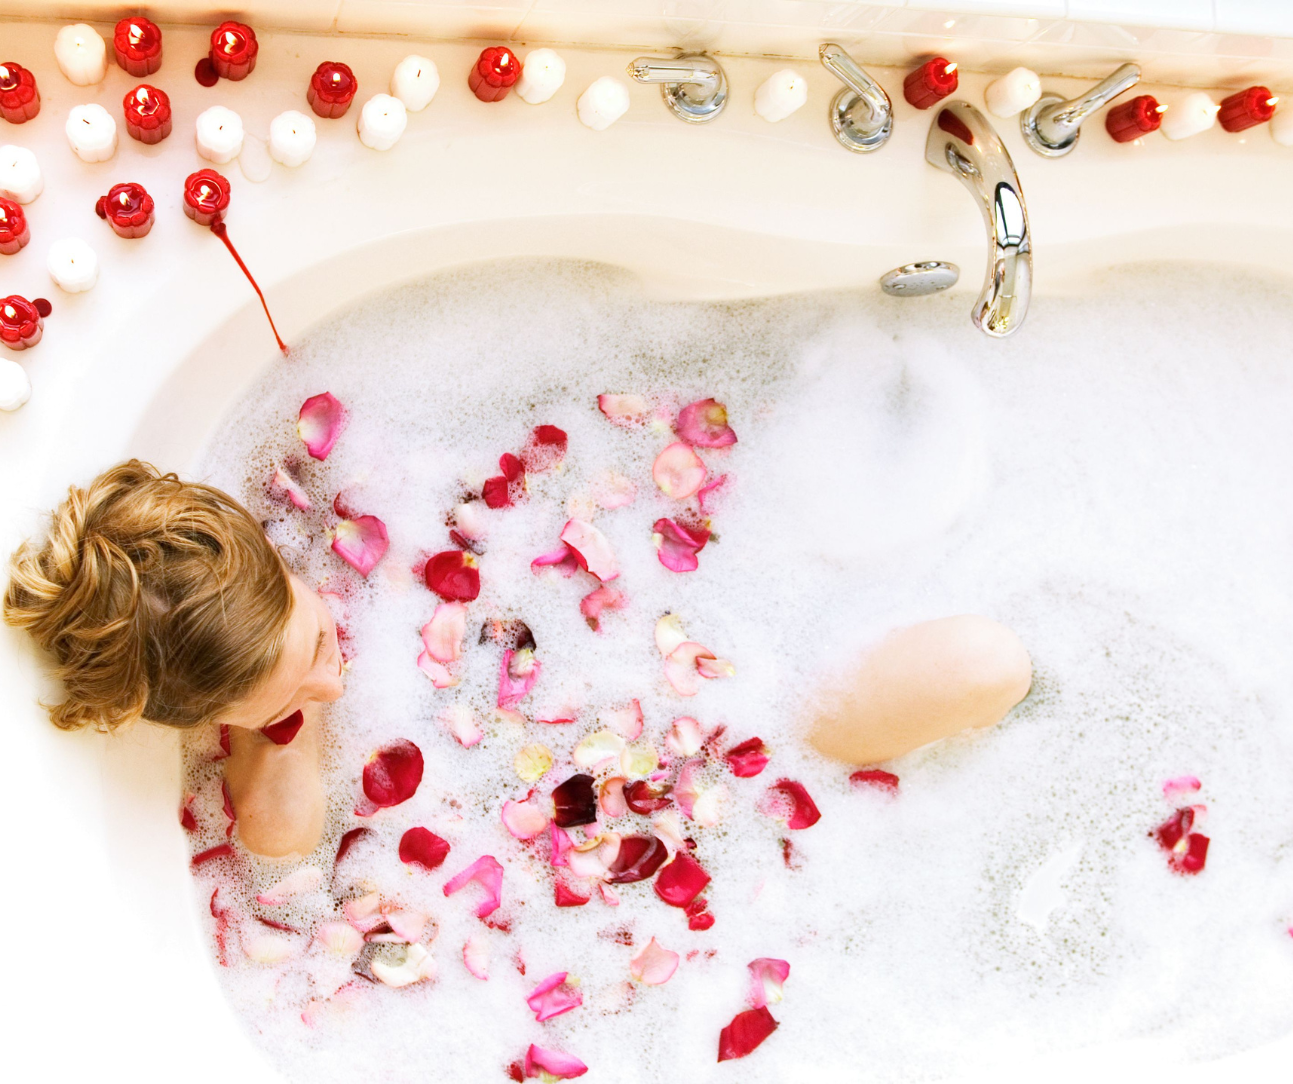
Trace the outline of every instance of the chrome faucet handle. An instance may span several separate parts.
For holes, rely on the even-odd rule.
[[[1137,83],[1140,77],[1140,69],[1136,64],[1129,63],[1123,65],[1107,78],[1077,98],[1067,101],[1054,94],[1043,95],[1034,105],[1020,116],[1021,131],[1028,146],[1037,153],[1046,157],[1060,157],[1070,152],[1076,145],[1080,135],[1081,124],[1096,111]]]
[[[984,286],[972,312],[973,323],[987,335],[998,338],[1013,334],[1024,321],[1031,294],[1031,243],[1026,209],[1020,184],[1011,159],[998,134],[979,110],[962,100],[938,105],[927,138],[926,159],[930,164],[957,177],[978,200],[986,225],[989,251]]]
[[[725,73],[716,60],[704,54],[681,54],[675,58],[638,57],[628,64],[627,73],[638,83],[661,84],[663,98],[671,110],[681,119],[690,123],[708,122],[718,116],[726,105],[728,89]]]
[[[892,104],[885,90],[862,69],[842,47],[834,43],[823,43],[819,49],[821,63],[846,85],[836,96],[830,107],[830,120],[836,138],[846,149],[858,153],[874,151],[884,144],[891,134],[893,121]]]

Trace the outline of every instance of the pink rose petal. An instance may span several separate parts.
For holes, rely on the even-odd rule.
[[[555,867],[568,867],[567,855],[573,848],[573,841],[569,834],[553,822],[550,826],[550,863]]]
[[[476,917],[485,918],[499,907],[501,900],[501,892],[503,873],[503,867],[493,856],[485,855],[448,881],[443,887],[445,897],[455,894],[469,883],[475,881],[485,890],[485,897],[476,910]]]
[[[422,779],[424,763],[420,749],[410,741],[401,739],[377,750],[368,760],[363,769],[363,791],[371,807],[362,815],[370,815],[378,809],[399,805],[414,795]]]
[[[750,1003],[755,1008],[778,1003],[783,999],[783,986],[791,970],[788,961],[772,958],[759,958],[750,962],[748,966],[751,976]]]
[[[592,770],[605,761],[617,758],[625,747],[625,742],[619,735],[608,729],[602,729],[583,738],[574,748],[572,758],[577,767]]]
[[[735,668],[733,663],[729,660],[717,658],[707,653],[703,653],[696,656],[695,663],[696,669],[702,678],[709,679],[725,679],[735,676]]]
[[[678,757],[693,757],[700,749],[703,743],[703,731],[699,721],[691,717],[680,717],[674,721],[665,739],[666,747]]]
[[[310,499],[301,486],[287,471],[280,467],[276,469],[268,484],[270,495],[277,500],[284,500],[300,510],[308,510],[312,507]]]
[[[690,641],[683,629],[681,620],[676,614],[667,613],[657,620],[654,631],[654,638],[658,651],[663,658],[668,658],[679,646]]]
[[[1201,781],[1195,776],[1182,776],[1169,779],[1164,782],[1162,787],[1164,796],[1169,802],[1176,803],[1184,798],[1188,798],[1201,789]]]
[[[740,1013],[720,1032],[718,1062],[745,1057],[751,1053],[777,1029],[777,1023],[765,1006]]]
[[[639,700],[635,698],[625,706],[611,709],[604,712],[603,716],[610,725],[614,729],[629,741],[635,741],[642,733],[644,717]]]
[[[598,883],[598,889],[599,895],[605,905],[613,907],[619,906],[620,902],[618,894],[608,885],[604,883]]]
[[[559,538],[574,554],[581,567],[605,583],[618,577],[620,572],[609,542],[603,533],[595,527],[581,520],[571,519],[565,525]]]
[[[644,421],[651,408],[647,398],[634,394],[600,394],[598,398],[598,408],[612,423],[623,426],[634,426]]]
[[[501,816],[504,825],[512,836],[519,839],[530,839],[540,834],[548,827],[549,819],[546,813],[535,805],[526,802],[506,801],[502,807]]]
[[[726,490],[730,478],[726,473],[704,485],[697,493],[697,499],[701,512],[707,515],[714,510],[712,505],[717,496]]]
[[[257,902],[265,906],[280,906],[297,895],[314,890],[322,882],[323,872],[314,866],[303,866],[276,883],[264,893],[257,895]]]
[[[689,641],[681,644],[665,659],[664,673],[672,687],[681,695],[691,697],[699,692],[701,681],[710,678],[731,677],[734,673],[734,668],[730,662],[718,659],[709,649],[698,643]]]
[[[671,571],[680,573],[694,571],[698,566],[697,554],[706,546],[711,534],[706,528],[686,528],[667,518],[661,518],[654,522],[652,537],[660,563]]]
[[[899,787],[899,777],[892,773],[878,769],[862,769],[851,774],[849,778],[851,784],[855,787],[871,787],[887,791],[893,794],[897,794]]]
[[[471,748],[482,740],[484,732],[478,724],[471,708],[464,704],[451,704],[442,711],[439,718],[458,743],[465,748]]]
[[[760,738],[754,737],[731,748],[725,755],[725,759],[732,773],[739,778],[748,778],[760,775],[769,761],[768,750]]]
[[[504,709],[512,709],[531,691],[541,672],[541,664],[535,657],[532,649],[526,648],[518,651],[508,650],[504,652],[501,662],[497,706]]]
[[[695,859],[685,853],[678,853],[673,860],[660,871],[654,886],[657,895],[666,903],[674,907],[684,908],[694,900],[710,882],[710,877]]]
[[[335,526],[331,550],[366,578],[389,549],[389,539],[385,524],[375,516],[365,515],[350,519],[343,520]]]
[[[431,679],[436,689],[452,688],[459,683],[459,678],[446,666],[432,657],[426,650],[419,654],[417,661],[418,668]]]
[[[533,1078],[539,1076],[541,1072],[558,1079],[574,1079],[586,1073],[588,1067],[576,1057],[559,1051],[540,1047],[532,1044],[527,1051],[524,1064],[524,1073],[526,1078]]]
[[[473,934],[463,946],[463,955],[464,963],[468,971],[475,977],[482,980],[488,980],[491,954],[489,941],[479,934]]]
[[[444,602],[437,606],[430,621],[420,630],[426,652],[434,659],[442,663],[454,662],[461,657],[466,624],[467,607],[463,602]]]
[[[563,543],[559,548],[534,559],[531,563],[531,571],[537,573],[549,568],[568,578],[580,569],[580,564],[573,551]]]
[[[354,956],[362,949],[364,942],[362,933],[346,922],[333,921],[320,924],[314,939],[325,951],[338,956],[350,958]]]
[[[637,494],[637,486],[631,479],[613,472],[609,472],[594,481],[592,488],[592,497],[602,509],[611,510],[633,504]]]
[[[820,820],[820,812],[802,784],[788,779],[780,779],[766,792],[759,804],[759,811],[766,815],[786,820],[788,829],[799,830],[810,827]]]
[[[607,610],[620,610],[626,605],[626,596],[619,590],[604,585],[597,588],[580,601],[580,610],[590,628],[599,632],[602,611]]]
[[[582,996],[577,987],[567,982],[568,973],[560,972],[549,976],[540,982],[526,999],[528,1007],[535,1012],[537,1021],[542,1022],[570,1011],[582,1005]]]
[[[728,424],[727,412],[723,405],[710,398],[692,403],[679,412],[676,429],[682,440],[695,447],[714,448],[727,447],[737,442],[737,437]]]
[[[616,818],[624,815],[629,811],[624,795],[624,788],[627,781],[624,776],[613,776],[603,781],[599,787],[599,805],[603,813],[610,818]]]
[[[665,845],[669,858],[687,847],[679,819],[676,811],[671,809],[662,813],[653,819],[653,829],[655,836]]]
[[[429,558],[423,572],[424,582],[428,588],[447,601],[473,601],[478,597],[480,588],[480,573],[473,556],[460,550],[451,550],[438,553]]]
[[[342,404],[330,393],[326,392],[307,399],[300,409],[298,424],[298,434],[305,444],[309,455],[317,460],[326,460],[345,426],[346,414]]]
[[[652,475],[658,488],[669,498],[683,500],[695,494],[705,482],[707,471],[705,465],[687,443],[676,442],[667,446],[658,456],[653,464]]]
[[[632,978],[647,985],[661,985],[668,981],[676,971],[680,960],[680,954],[664,948],[653,938],[630,960],[630,971]]]
[[[428,871],[435,870],[444,862],[451,848],[447,841],[423,827],[416,826],[407,830],[401,838],[398,850],[400,860],[406,864],[418,865]]]

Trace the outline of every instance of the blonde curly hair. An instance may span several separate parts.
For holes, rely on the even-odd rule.
[[[232,498],[211,486],[185,482],[136,459],[107,470],[85,488],[73,487],[53,515],[48,538],[38,545],[28,540],[13,556],[3,604],[4,622],[28,632],[53,658],[67,694],[63,703],[48,708],[52,723],[63,729],[96,728],[108,731],[137,718],[180,728],[197,727],[252,691],[275,668],[282,651],[294,599],[286,567],[254,518]]]

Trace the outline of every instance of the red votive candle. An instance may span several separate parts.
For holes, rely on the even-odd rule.
[[[116,26],[113,37],[113,48],[117,64],[133,77],[138,78],[153,74],[160,68],[162,61],[162,34],[156,24],[146,18],[135,16],[120,21]]]
[[[1218,119],[1222,127],[1229,132],[1238,132],[1270,120],[1275,111],[1275,106],[1278,100],[1266,86],[1256,85],[1221,100]]]
[[[335,119],[345,115],[357,91],[357,80],[347,64],[336,62],[323,62],[312,75],[307,92],[307,99],[314,112],[321,118]]]
[[[19,124],[36,117],[40,109],[39,93],[32,72],[11,61],[0,64],[0,117],[11,123]]]
[[[11,295],[0,300],[0,343],[12,350],[22,350],[35,346],[41,339],[43,332],[43,322],[41,314],[36,304],[19,295]]]
[[[142,84],[125,94],[123,104],[127,131],[131,137],[145,144],[155,144],[166,138],[172,132],[172,113],[168,95],[159,89],[147,84]]]
[[[200,226],[209,226],[222,217],[229,204],[231,187],[228,179],[212,169],[203,169],[187,176],[184,187],[184,212]]]
[[[919,109],[926,109],[957,90],[959,80],[956,64],[942,57],[935,57],[908,74],[904,81],[904,97],[909,104]]]
[[[1105,126],[1110,136],[1119,143],[1130,142],[1158,129],[1161,123],[1163,108],[1152,95],[1141,95],[1110,109],[1106,116]]]
[[[30,230],[22,207],[12,201],[0,197],[0,254],[13,255],[22,249],[30,240]]]
[[[516,54],[506,47],[491,47],[483,50],[469,75],[469,87],[478,99],[484,102],[502,101],[521,75],[522,65]]]
[[[132,182],[113,185],[107,194],[96,202],[96,213],[107,221],[118,236],[131,239],[146,236],[152,228],[155,216],[154,202],[143,186]]]
[[[254,31],[247,25],[229,21],[223,23],[212,32],[209,59],[218,77],[236,81],[244,79],[254,70],[258,51],[258,44]]]

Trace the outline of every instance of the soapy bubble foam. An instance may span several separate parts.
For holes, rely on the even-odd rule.
[[[1038,298],[1021,335],[993,343],[970,328],[962,297],[903,302],[841,293],[709,305],[646,300],[626,273],[565,262],[473,268],[377,296],[319,328],[250,390],[210,443],[200,473],[246,502],[307,581],[343,591],[354,654],[345,697],[328,710],[329,831],[310,862],[330,874],[338,836],[360,822],[374,830],[319,890],[272,910],[249,901],[291,869],[241,856],[196,874],[203,922],[215,883],[241,915],[254,910],[301,928],[292,960],[272,966],[247,963],[233,936],[224,989],[248,1027],[290,1079],[316,1082],[501,1080],[531,1041],[582,1057],[593,1081],[817,1081],[929,1079],[1022,1054],[1149,1036],[1194,1059],[1265,1043],[1293,1028],[1293,798],[1293,682],[1290,671],[1293,511],[1293,377],[1284,346],[1293,336],[1291,291],[1213,268],[1120,270],[1079,299]],[[557,759],[539,794],[573,773],[570,751],[605,709],[639,697],[655,747],[678,715],[728,727],[720,749],[757,734],[772,748],[772,764],[756,779],[725,778],[733,796],[718,827],[686,826],[709,873],[713,929],[695,933],[643,883],[620,887],[621,905],[555,909],[546,851],[513,841],[498,819],[503,800],[527,794],[511,765],[521,746],[543,741]],[[887,766],[902,778],[898,797],[849,787],[848,769],[817,758],[799,736],[816,689],[889,628],[965,611],[986,614],[1016,629],[1034,657],[1034,690],[1000,727],[927,747]],[[414,664],[436,601],[413,573],[424,555],[448,548],[445,515],[540,423],[570,433],[563,469],[534,476],[524,504],[489,514],[480,599],[471,604],[460,686],[437,691]],[[676,407],[711,395],[726,404],[739,444],[702,454],[713,474],[730,474],[697,573],[674,575],[656,561],[650,524],[676,507],[651,484],[651,466],[668,430],[614,428],[595,408],[599,392],[637,392]],[[398,991],[365,985],[353,1007],[302,1025],[301,1010],[345,981],[349,967],[304,949],[311,929],[343,900],[373,889],[434,916],[437,980]],[[532,575],[529,560],[555,547],[562,524],[608,470],[637,483],[635,504],[592,516],[616,550],[630,604],[592,633],[577,608],[591,581]],[[327,550],[327,514],[303,515],[266,498],[265,479],[290,459],[319,510],[343,490],[350,508],[385,520],[392,548],[365,583]],[[577,710],[577,723],[556,727],[493,721],[500,648],[476,642],[482,619],[521,618],[533,629],[544,671],[523,709],[530,719]],[[747,962],[763,955],[791,962],[777,1033],[739,1066],[714,1066],[718,1032],[746,1004]],[[1148,834],[1169,812],[1161,781],[1185,773],[1201,777],[1212,848],[1201,876],[1174,876]],[[412,800],[363,822],[352,815],[366,756],[397,737],[416,741],[427,759],[424,781]],[[683,701],[664,682],[651,631],[666,610],[738,671]],[[294,430],[300,403],[327,389],[348,407],[350,425],[325,464],[308,460]],[[445,899],[442,884],[486,852],[504,864],[503,904],[491,929],[473,916],[478,889]],[[803,781],[823,813],[818,825],[795,833],[754,810],[766,786],[781,776]],[[210,740],[187,753],[202,826],[195,851],[224,839]],[[580,979],[583,1007],[539,1025],[523,1000],[538,979],[561,969]],[[652,937],[685,957],[666,986],[632,988],[628,960]],[[451,842],[449,859],[431,874],[397,860],[399,836],[422,824]],[[471,708],[487,735],[476,748],[460,748],[438,717],[449,704]],[[468,974],[460,950],[474,933],[493,950],[488,982]]]

